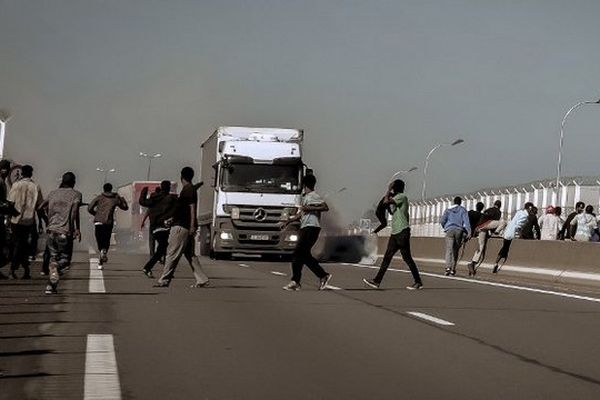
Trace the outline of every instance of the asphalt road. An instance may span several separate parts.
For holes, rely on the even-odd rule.
[[[26,281],[0,281],[0,399],[83,399],[89,364],[88,334],[113,335],[117,370],[115,374],[122,399],[580,399],[600,399],[600,318],[600,294],[580,289],[567,293],[587,296],[581,299],[522,289],[535,288],[565,292],[565,288],[537,287],[531,282],[507,282],[500,276],[483,275],[477,279],[448,279],[437,274],[424,276],[425,289],[411,292],[404,287],[412,282],[407,272],[389,271],[381,291],[364,289],[361,278],[374,275],[374,270],[356,265],[328,264],[325,268],[335,276],[330,283],[341,290],[317,291],[317,279],[305,270],[301,292],[285,292],[280,288],[288,282],[289,263],[266,263],[253,259],[226,261],[202,260],[213,285],[200,289],[189,288],[193,281],[189,267],[182,262],[170,289],[152,288],[152,282],[140,272],[144,256],[113,254],[102,276],[107,293],[89,294],[90,256],[78,253],[75,267],[62,279],[59,296],[43,296],[43,278]],[[505,287],[484,284],[480,281],[512,283]],[[98,392],[96,398],[111,398]],[[420,317],[441,319],[431,322]]]

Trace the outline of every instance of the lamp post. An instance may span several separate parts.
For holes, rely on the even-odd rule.
[[[115,173],[118,171],[114,168],[109,169],[107,168],[101,168],[99,167],[95,169],[97,170],[96,171],[105,175],[103,175],[104,178],[103,183],[104,185],[107,181],[108,175],[110,173]]]
[[[576,104],[569,109],[564,116],[561,123],[560,136],[558,155],[557,168],[557,174],[553,197],[558,195],[558,190],[559,190],[561,174],[562,164],[562,154],[564,139],[564,129],[568,116],[575,110],[585,105],[591,105],[593,104],[600,105],[600,99],[596,101],[582,101]]]
[[[426,188],[427,174],[429,162],[429,160],[432,154],[437,150],[442,147],[447,146],[454,146],[462,143],[465,141],[462,139],[458,139],[453,142],[449,143],[441,143],[432,148],[426,157],[424,164],[424,171],[422,191],[422,200],[425,200],[426,196]]]
[[[4,145],[5,141],[6,125],[7,123],[11,118],[12,117],[9,111],[5,110],[0,110],[0,159],[4,159]]]
[[[151,167],[152,161],[153,159],[162,157],[161,153],[150,154],[142,152],[140,152],[139,155],[142,158],[146,158],[148,161],[147,177],[146,180],[150,181]]]

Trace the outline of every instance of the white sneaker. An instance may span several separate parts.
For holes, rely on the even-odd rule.
[[[301,285],[300,284],[295,282],[296,281],[291,281],[289,284],[283,287],[283,290],[290,291],[297,291],[301,289]]]

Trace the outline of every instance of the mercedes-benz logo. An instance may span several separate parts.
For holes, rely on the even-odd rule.
[[[260,222],[264,221],[267,217],[267,213],[265,209],[261,208],[257,208],[253,214],[253,216],[255,220]]]

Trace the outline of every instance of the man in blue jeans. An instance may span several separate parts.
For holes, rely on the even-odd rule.
[[[452,275],[456,275],[456,267],[458,260],[459,251],[465,238],[470,237],[471,233],[471,226],[467,210],[461,206],[462,201],[462,197],[455,197],[453,201],[454,205],[447,209],[444,213],[440,221],[446,236],[446,276]],[[471,272],[469,269],[469,276],[471,276]]]
[[[374,279],[370,279],[364,278],[363,281],[367,287],[374,289],[378,289],[389,266],[396,252],[399,250],[404,261],[408,266],[412,274],[414,281],[413,285],[407,287],[408,290],[420,290],[423,286],[418,268],[412,257],[410,247],[410,232],[408,208],[409,208],[409,202],[407,197],[404,193],[405,185],[404,181],[400,180],[395,180],[392,184],[392,188],[390,193],[386,194],[385,203],[391,205],[393,210],[392,219],[391,235],[388,242],[388,246],[378,273]]]
[[[61,186],[50,193],[40,208],[46,211],[48,219],[47,229],[48,233],[48,240],[47,244],[50,254],[49,277],[45,292],[49,295],[58,293],[57,289],[59,280],[59,269],[65,267],[69,262],[69,256],[70,246],[73,239],[81,240],[80,225],[79,206],[82,201],[82,194],[74,189],[76,182],[76,177],[72,172],[68,172],[63,175]]]

